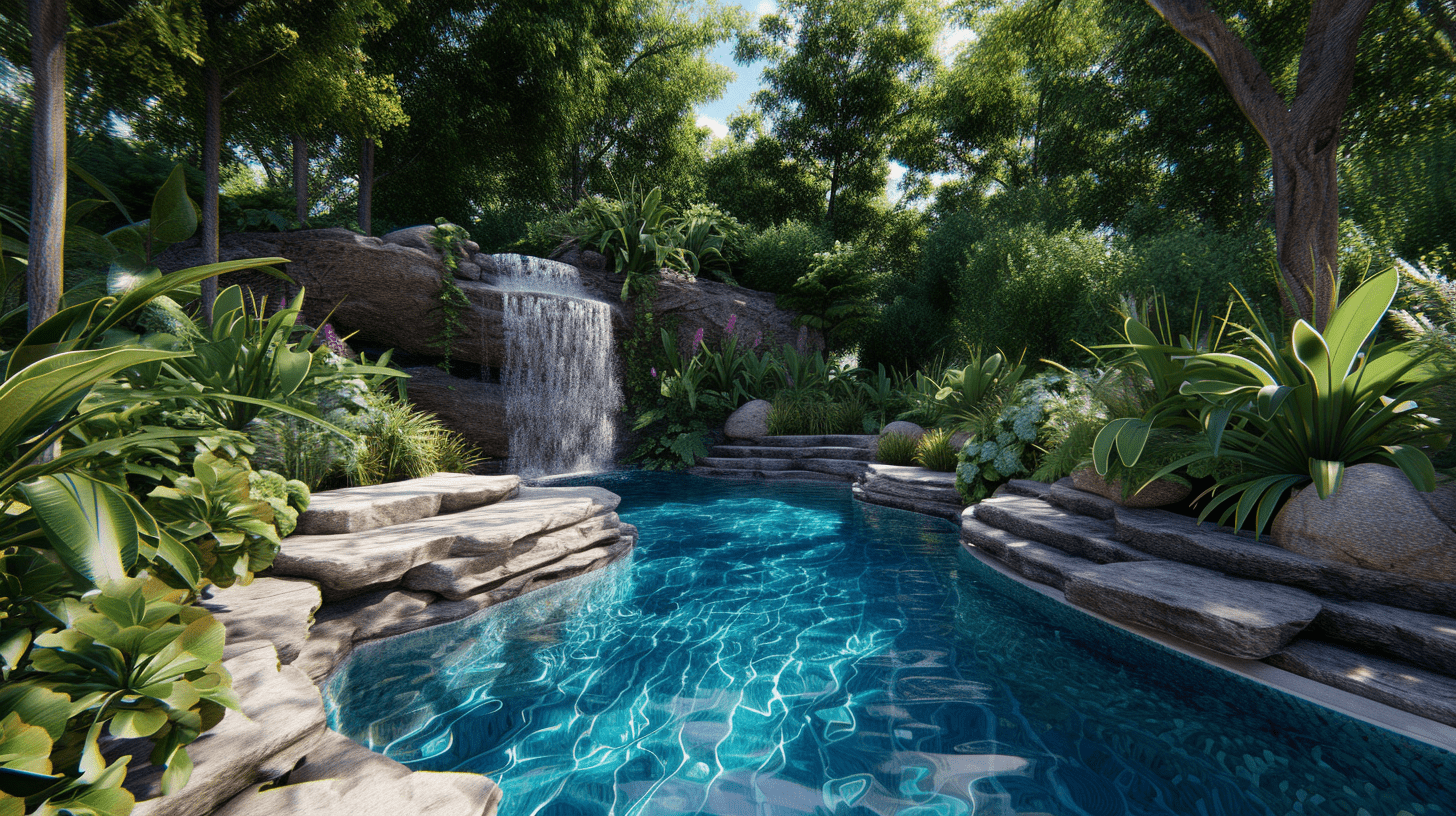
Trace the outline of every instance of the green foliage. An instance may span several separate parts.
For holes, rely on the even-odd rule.
[[[389,397],[375,396],[371,410],[360,413],[356,426],[356,441],[347,464],[348,478],[353,485],[370,485],[426,476],[438,472],[467,472],[481,461],[480,454],[459,435],[448,429],[433,415],[414,410],[409,405]]]
[[[1338,490],[1346,466],[1376,461],[1399,468],[1419,490],[1434,490],[1435,472],[1425,450],[1445,447],[1448,434],[1418,408],[1420,401],[1453,376],[1426,368],[1430,353],[1412,355],[1403,343],[1375,343],[1375,333],[1395,297],[1399,276],[1393,268],[1369,279],[1338,306],[1322,333],[1301,319],[1285,337],[1275,333],[1247,306],[1251,326],[1234,326],[1244,342],[1236,351],[1188,354],[1186,349],[1165,344],[1132,317],[1125,330],[1153,379],[1167,395],[1140,417],[1115,419],[1099,432],[1093,451],[1099,473],[1107,473],[1114,453],[1127,466],[1139,463],[1152,430],[1172,427],[1206,435],[1208,446],[1162,468],[1155,477],[1214,458],[1232,461],[1241,468],[1238,478],[1218,483],[1200,519],[1222,508],[1220,522],[1242,527],[1247,520],[1256,534],[1264,530],[1286,492],[1312,483],[1321,499]]]
[[[934,429],[923,434],[916,443],[913,459],[914,463],[926,469],[939,472],[955,472],[958,464],[957,452],[950,443],[952,432],[948,429]]]
[[[991,495],[995,488],[1009,479],[1031,472],[1037,464],[1038,452],[1036,447],[1049,400],[1064,387],[1065,375],[1058,372],[1046,372],[1021,381],[1008,395],[992,400],[980,410],[979,419],[965,427],[972,434],[957,456],[957,486],[967,503],[975,503]]]
[[[803,221],[788,221],[767,229],[748,239],[744,247],[744,257],[738,277],[745,286],[754,289],[782,294],[790,292],[798,280],[811,272],[816,254],[829,249],[829,243],[818,229]]]
[[[782,304],[801,313],[800,319],[803,324],[822,331],[830,349],[841,349],[853,346],[875,311],[871,298],[879,283],[879,276],[871,265],[871,254],[866,248],[837,242],[829,250],[815,254],[808,272],[799,278],[788,292],[779,298]]]
[[[756,229],[763,230],[792,221],[807,223],[820,221],[827,192],[826,185],[817,177],[813,163],[797,161],[789,157],[783,143],[764,130],[762,114],[754,112],[734,116],[728,121],[730,136],[713,141],[704,169],[706,199]]]
[[[772,398],[767,422],[769,435],[812,435],[857,434],[866,432],[866,408],[857,398],[828,398],[821,392],[783,391]]]
[[[1193,317],[1195,304],[1213,312],[1221,312],[1237,290],[1263,314],[1274,316],[1280,308],[1276,281],[1273,236],[1268,232],[1252,232],[1241,235],[1217,232],[1204,225],[1140,238],[1129,246],[1127,264],[1118,276],[1115,286],[1117,294],[1143,300],[1156,295],[1164,299],[1170,311],[1169,318],[1174,325],[1186,325]]]
[[[918,440],[907,435],[896,432],[881,435],[877,441],[876,454],[876,461],[885,464],[899,466],[909,466],[916,463]],[[955,463],[952,462],[952,471]]]
[[[470,301],[455,281],[459,261],[466,257],[465,242],[470,240],[470,234],[461,227],[450,223],[445,218],[436,218],[435,228],[427,238],[429,243],[441,251],[445,272],[441,277],[439,290],[437,296],[442,317],[442,330],[429,342],[440,351],[443,356],[438,366],[448,372],[455,341],[464,331],[462,316],[470,310]]]
[[[686,269],[689,265],[681,245],[681,235],[676,231],[675,212],[662,204],[662,193],[659,188],[643,193],[633,188],[624,198],[613,200],[595,198],[584,201],[580,207],[582,231],[576,236],[583,244],[592,247],[612,261],[614,270],[626,276],[621,295],[623,301],[627,301],[634,290],[648,288],[652,276],[664,267]]]

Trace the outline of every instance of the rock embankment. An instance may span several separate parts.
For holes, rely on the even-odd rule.
[[[148,764],[145,741],[113,743],[107,754],[133,756],[126,785],[138,799],[137,816],[254,816],[289,813],[352,816],[363,813],[406,813],[493,816],[502,793],[491,780],[477,774],[416,772],[329,730],[319,685],[358,643],[462,618],[501,601],[607,565],[629,554],[637,531],[616,516],[617,495],[590,487],[522,488],[517,476],[436,475],[407,482],[318,493],[298,521],[301,533],[287,538],[272,570],[248,586],[215,591],[203,602],[227,628],[224,662],[243,704],[188,749],[196,767],[187,787],[161,798],[159,771]]]

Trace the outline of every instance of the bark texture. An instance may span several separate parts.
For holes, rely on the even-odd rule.
[[[67,185],[66,107],[65,92],[67,10],[66,0],[31,0],[29,7],[32,58],[34,119],[33,127],[31,221],[27,277],[28,325],[33,328],[57,312],[62,289]]]
[[[220,74],[215,67],[208,66],[204,70],[205,98],[205,114],[203,156],[204,181],[201,240],[204,264],[218,263],[219,254],[219,175],[222,133],[221,120],[222,91]],[[212,307],[217,294],[217,278],[209,278],[200,283],[204,319],[209,325],[212,321]]]
[[[1278,259],[1286,289],[1284,296],[1286,309],[1323,327],[1338,298],[1338,204],[1336,171],[1341,122],[1354,79],[1355,57],[1361,28],[1375,0],[1317,0],[1313,2],[1300,60],[1294,99],[1288,105],[1275,90],[1266,71],[1251,52],[1204,0],[1145,0],[1165,21],[1211,59],[1234,99],[1269,148],[1272,158],[1275,227]]]

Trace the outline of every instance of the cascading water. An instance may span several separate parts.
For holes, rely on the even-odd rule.
[[[503,296],[505,359],[502,373],[509,438],[509,471],[526,477],[601,470],[610,463],[615,440],[615,415],[623,402],[613,360],[611,306],[593,297],[582,285],[576,268],[561,262],[510,254],[492,256]]]

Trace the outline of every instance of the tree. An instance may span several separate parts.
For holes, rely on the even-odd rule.
[[[30,237],[27,273],[28,325],[33,328],[58,311],[62,287],[66,202],[66,36],[68,21],[66,0],[29,0],[34,108],[31,171],[32,179]]]
[[[713,141],[704,171],[706,199],[723,208],[740,220],[761,230],[791,220],[816,223],[822,215],[827,187],[820,179],[816,169],[790,158],[782,143],[765,130],[761,114],[754,112],[733,117],[729,121],[729,136]]]
[[[1275,228],[1279,266],[1286,285],[1286,308],[1323,328],[1338,297],[1338,238],[1339,220],[1337,172],[1342,119],[1353,86],[1360,31],[1374,0],[1313,0],[1305,34],[1294,93],[1288,105],[1276,89],[1268,73],[1224,19],[1210,10],[1204,0],[1145,0],[1166,22],[1212,61],[1237,104],[1267,145],[1272,159]]]
[[[838,230],[836,205],[844,190],[871,193],[882,183],[888,154],[911,110],[918,89],[931,78],[936,63],[934,44],[941,25],[939,5],[928,0],[782,0],[779,14],[763,16],[757,32],[740,37],[734,56],[740,62],[768,59],[764,75],[766,87],[755,96],[755,102],[773,122],[773,130],[792,158],[821,169],[828,188],[827,219],[832,234]]]

